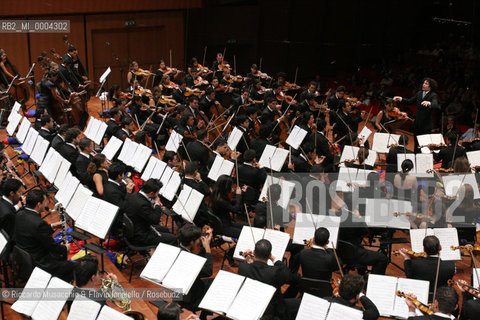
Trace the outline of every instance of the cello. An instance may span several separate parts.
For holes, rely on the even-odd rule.
[[[14,85],[12,93],[14,100],[20,103],[24,106],[31,97],[32,95],[32,90],[28,84],[29,79],[34,77],[29,74],[26,78],[21,78],[20,75],[14,66],[10,61],[5,50],[0,49],[0,64],[1,70],[6,81],[9,82],[13,80],[17,76],[19,77],[14,81]]]

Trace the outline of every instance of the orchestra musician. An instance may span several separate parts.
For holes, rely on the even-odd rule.
[[[56,134],[53,138],[50,146],[58,152],[62,149],[62,146],[66,143],[65,141],[66,133],[69,128],[69,125],[65,124],[62,124],[58,129]]]
[[[336,111],[340,109],[341,107],[339,104],[341,103],[339,102],[344,100],[345,92],[345,87],[343,86],[338,86],[336,90],[335,94],[330,97],[327,102],[328,106],[328,108],[334,111]]]
[[[452,168],[454,162],[457,158],[465,156],[466,154],[465,148],[459,145],[458,146],[458,142],[459,136],[452,132],[446,133],[447,146],[439,151],[438,153],[434,153],[434,160],[438,162],[442,161],[442,168],[446,169],[448,168]]]
[[[81,133],[82,133],[79,129],[75,128],[71,128],[66,131],[65,140],[65,144],[61,146],[60,150],[58,152],[67,160],[71,163],[70,171],[75,175],[77,174],[76,167],[76,161],[79,155],[79,150],[78,152],[77,146],[81,138]]]
[[[40,128],[38,131],[40,136],[51,143],[54,138],[55,134],[53,131],[54,127],[54,122],[53,118],[49,115],[45,114],[41,116],[40,121]]]
[[[398,172],[398,168],[397,159],[398,154],[408,154],[413,152],[409,150],[406,147],[408,144],[409,139],[407,135],[401,134],[398,140],[398,145],[392,146],[389,149],[386,160],[387,166],[386,172],[389,173],[391,172],[394,173]],[[387,177],[392,176],[387,174]]]
[[[458,296],[457,292],[452,288],[447,286],[443,286],[438,288],[436,293],[435,300],[431,307],[432,311],[434,311],[433,315],[416,316],[416,311],[417,307],[409,298],[405,299],[405,303],[406,303],[408,307],[409,315],[408,320],[425,320],[429,319],[436,320],[455,319],[454,315],[458,307]],[[415,299],[417,298],[414,294],[408,295]],[[473,318],[460,318],[463,319],[475,319]]]
[[[75,162],[76,171],[76,175],[79,179],[82,184],[87,186],[90,185],[90,178],[87,169],[92,160],[91,154],[93,150],[93,141],[88,138],[82,138],[78,144],[79,153]]]
[[[0,199],[0,229],[4,230],[10,238],[10,239],[14,239],[15,221],[18,210],[22,208],[22,201],[20,201],[23,195],[24,189],[22,182],[18,179],[14,179],[10,178],[5,180],[1,183],[0,188],[2,195]]]

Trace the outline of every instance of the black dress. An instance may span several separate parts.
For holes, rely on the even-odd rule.
[[[102,170],[97,170],[91,177],[90,181],[90,185],[89,187],[95,197],[99,198],[103,198],[103,196],[99,195],[96,189],[96,188],[95,184],[93,180],[93,176],[96,174],[100,174],[100,175],[102,179],[102,185],[105,186],[105,184],[108,180],[108,176],[106,172]]]

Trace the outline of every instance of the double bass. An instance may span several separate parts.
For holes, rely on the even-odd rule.
[[[20,75],[14,66],[10,61],[4,49],[0,49],[0,59],[1,67],[2,71],[0,75],[4,78],[3,81],[7,84],[11,82],[17,75],[19,77],[14,81],[11,93],[14,100],[20,103],[24,106],[32,96],[32,90],[28,83],[29,79],[34,76],[28,75],[28,78],[21,78]]]

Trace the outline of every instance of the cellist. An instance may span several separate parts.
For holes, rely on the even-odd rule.
[[[63,105],[67,105],[70,101],[70,97],[76,93],[71,94],[67,99],[63,98],[58,89],[56,84],[58,77],[58,72],[54,71],[49,71],[39,84],[39,96],[35,115],[37,123],[43,114],[47,113],[59,123],[64,123],[65,118],[65,112],[63,110]],[[54,110],[51,108],[55,105],[57,105],[62,108],[62,109],[58,108]],[[58,104],[54,104],[54,100],[58,101]],[[64,121],[58,121],[61,117]],[[64,91],[63,91],[63,93],[70,94]]]

